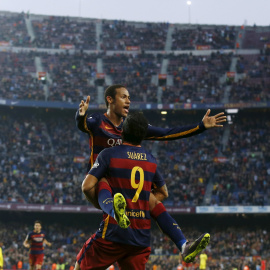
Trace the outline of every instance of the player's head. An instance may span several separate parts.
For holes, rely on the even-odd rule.
[[[113,111],[114,113],[120,117],[126,117],[129,111],[130,102],[130,98],[129,93],[125,86],[118,84],[114,85],[112,85],[108,87],[105,91],[104,98],[105,96],[105,102],[108,109],[109,110]]]
[[[36,232],[40,232],[40,231],[42,227],[41,221],[37,220],[34,222],[34,229]]]
[[[138,112],[136,112],[128,115],[123,124],[123,128],[122,135],[123,141],[134,145],[139,145],[146,135],[148,126],[148,122],[147,120],[142,113]]]

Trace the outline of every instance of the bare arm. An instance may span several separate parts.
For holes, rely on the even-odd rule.
[[[51,247],[52,243],[48,242],[45,238],[43,241],[43,243],[44,243],[50,247]]]
[[[30,248],[30,243],[28,239],[28,235],[27,234],[26,238],[23,243],[23,246],[27,248]]]
[[[93,204],[96,208],[101,209],[99,205],[98,200],[96,197],[95,190],[95,188],[98,182],[98,179],[94,176],[90,174],[88,174],[85,178],[82,184],[82,191],[84,194],[87,200]]]
[[[168,190],[166,184],[162,186],[163,187],[157,188],[157,187],[152,190],[153,194],[154,194],[158,201],[162,201],[167,198],[168,198],[169,194],[168,196]]]

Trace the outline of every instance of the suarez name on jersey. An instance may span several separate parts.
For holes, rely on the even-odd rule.
[[[127,204],[126,213],[132,223],[128,229],[121,229],[113,218],[105,214],[99,229],[96,234],[96,237],[101,237],[109,241],[117,242],[131,245],[147,247],[150,246],[150,236],[151,220],[149,210],[149,198],[152,186],[154,184],[158,187],[162,187],[165,183],[163,178],[157,168],[157,164],[154,157],[142,147],[138,147],[125,144],[116,147],[105,149],[100,153],[95,163],[89,173],[100,179],[106,177],[112,190],[113,194],[120,192],[125,197]]]

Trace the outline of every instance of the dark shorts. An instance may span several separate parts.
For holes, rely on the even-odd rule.
[[[29,264],[32,266],[37,265],[41,265],[43,264],[44,254],[29,254]]]
[[[151,251],[150,247],[139,247],[108,241],[101,238],[96,238],[94,234],[93,236],[86,241],[82,248],[77,256],[77,262],[79,263],[81,270],[105,270],[115,262],[117,261],[120,270],[145,270],[145,265],[148,260]]]

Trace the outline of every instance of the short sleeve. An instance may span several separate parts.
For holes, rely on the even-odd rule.
[[[90,174],[94,176],[99,180],[106,175],[107,170],[108,172],[109,164],[108,155],[106,155],[106,153],[108,149],[103,149],[105,150],[101,151],[92,167],[89,172],[88,174]]]

